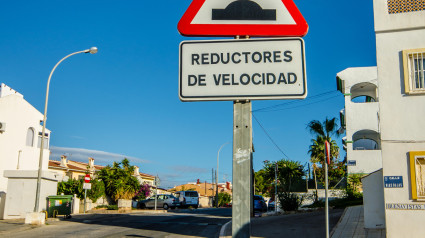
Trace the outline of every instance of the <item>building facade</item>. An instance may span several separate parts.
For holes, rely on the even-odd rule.
[[[344,148],[347,154],[347,170],[348,174],[368,174],[382,168],[381,144],[380,139],[379,116],[379,99],[377,85],[378,81],[377,76],[377,67],[360,67],[358,68],[349,68],[342,71],[337,74],[337,82],[338,90],[344,94],[345,98],[345,107],[341,112],[341,127],[345,129],[346,135],[343,139]]]
[[[425,131],[424,123],[425,109],[425,6],[422,0],[374,0],[374,10],[378,79],[378,86],[380,117],[381,147],[383,162],[383,171],[386,229],[387,237],[423,237],[425,233],[423,222],[425,218]]]
[[[43,114],[36,109],[24,99],[23,95],[2,83],[0,86],[0,190],[0,219],[8,219],[25,217],[26,212],[31,212],[35,205],[36,183],[38,174],[42,127]],[[50,151],[49,148],[50,131],[46,129],[44,155],[42,169],[43,170],[41,184],[40,200],[45,201],[46,196],[56,194],[57,185],[57,181],[55,177],[47,171]],[[40,210],[45,209],[46,204],[43,201],[39,204]]]

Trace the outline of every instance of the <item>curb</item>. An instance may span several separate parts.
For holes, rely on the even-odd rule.
[[[230,222],[225,223],[221,228],[219,235],[219,238],[226,238],[227,236],[225,235],[225,231],[228,225],[231,224],[232,221],[228,221]]]
[[[329,235],[331,238],[344,217],[348,208],[347,206],[344,210],[343,214],[342,214],[337,223],[332,230]]]

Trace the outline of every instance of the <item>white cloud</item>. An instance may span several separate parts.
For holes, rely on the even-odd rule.
[[[50,146],[51,156],[50,154],[50,159],[55,159],[55,160],[59,159],[61,155],[66,155],[69,159],[82,162],[88,162],[88,157],[92,157],[95,159],[95,163],[101,165],[106,165],[111,164],[115,161],[120,161],[125,158],[129,159],[132,163],[150,163],[150,161],[130,156],[107,152],[102,151],[85,149],[79,148],[70,148],[62,147]]]

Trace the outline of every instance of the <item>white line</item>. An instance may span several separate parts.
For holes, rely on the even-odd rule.
[[[231,224],[231,219],[230,221],[223,225],[221,228],[219,236],[220,238],[224,238],[226,237],[225,235],[225,231],[228,225]]]

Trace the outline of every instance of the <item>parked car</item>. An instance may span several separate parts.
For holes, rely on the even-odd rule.
[[[195,209],[198,208],[199,204],[199,195],[197,191],[179,191],[174,193],[176,197],[178,200],[180,207],[194,207]]]
[[[265,212],[267,211],[267,205],[264,199],[261,195],[254,195],[254,211]]]
[[[163,208],[166,210],[170,209],[169,208],[173,209],[177,207],[179,204],[178,200],[175,196],[171,195],[156,195],[157,197],[157,208]],[[140,201],[138,207],[142,208],[155,208],[155,195],[148,199]]]
[[[274,211],[275,209],[275,201],[269,201],[268,206],[268,210],[270,211]]]

